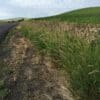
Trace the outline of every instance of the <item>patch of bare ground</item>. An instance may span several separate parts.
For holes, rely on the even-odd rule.
[[[66,73],[59,71],[56,67],[58,66],[53,63],[51,58],[40,53],[35,48],[28,40],[17,33],[17,34],[12,36],[8,44],[8,48],[10,49],[7,55],[9,55],[3,60],[11,67],[10,69],[12,70],[6,80],[6,83],[10,93],[5,99],[6,100],[75,100],[75,98],[73,98],[68,81],[69,76],[64,74]]]

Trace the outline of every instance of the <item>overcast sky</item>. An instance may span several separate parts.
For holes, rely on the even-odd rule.
[[[0,0],[0,19],[10,18],[19,17],[29,17],[27,18],[31,17],[35,18],[36,17],[41,17],[54,15],[69,11],[80,8],[91,7],[96,6],[100,6],[100,0]]]

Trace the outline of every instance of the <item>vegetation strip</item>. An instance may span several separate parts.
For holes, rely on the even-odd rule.
[[[47,54],[51,55],[51,58],[52,56],[54,60],[56,60],[59,65],[70,74],[71,79],[70,81],[73,88],[82,98],[89,100],[93,99],[94,100],[99,98],[100,87],[99,82],[100,84],[100,76],[99,78],[100,72],[100,55],[99,57],[100,49],[100,35],[99,37],[100,31],[98,30],[95,34],[93,39],[95,40],[90,39],[90,42],[81,36],[76,36],[75,34],[64,31],[60,28],[60,24],[59,24],[52,22],[48,22],[44,21],[44,23],[40,21],[36,21],[35,23],[34,20],[32,25],[30,22],[23,23],[22,29],[20,30],[23,36],[24,36],[29,39],[32,43],[36,45],[39,50]],[[91,36],[89,35],[85,35],[89,38]],[[90,26],[89,30],[93,29]],[[89,31],[89,34],[91,34],[91,31]],[[85,27],[84,29],[86,29]],[[77,28],[77,25],[76,26]],[[80,26],[81,28],[81,25]]]

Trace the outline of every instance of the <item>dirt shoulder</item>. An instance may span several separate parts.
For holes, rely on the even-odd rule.
[[[5,79],[6,85],[9,91],[9,95],[3,100],[75,100],[72,95],[68,81],[68,77],[63,71],[59,71],[56,67],[58,66],[53,63],[51,58],[45,55],[40,53],[30,42],[30,41],[23,37],[18,33],[14,33],[16,34],[12,36],[11,37],[8,43],[4,47],[8,51],[3,58],[4,63],[6,63],[10,68],[10,72]]]

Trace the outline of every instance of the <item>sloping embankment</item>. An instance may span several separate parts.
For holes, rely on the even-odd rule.
[[[30,42],[19,34],[17,32],[17,34],[12,36],[7,44],[4,48],[9,51],[5,51],[7,52],[3,55],[3,61],[10,67],[10,71],[8,75],[6,76],[5,80],[7,88],[9,92],[9,93],[4,100],[74,100],[72,95],[69,89],[69,84],[64,74],[64,72],[61,72],[55,68],[58,66],[56,65],[52,62],[52,59],[48,57],[43,54],[39,53],[34,46],[32,46]],[[67,75],[66,75],[67,77],[69,76]]]

